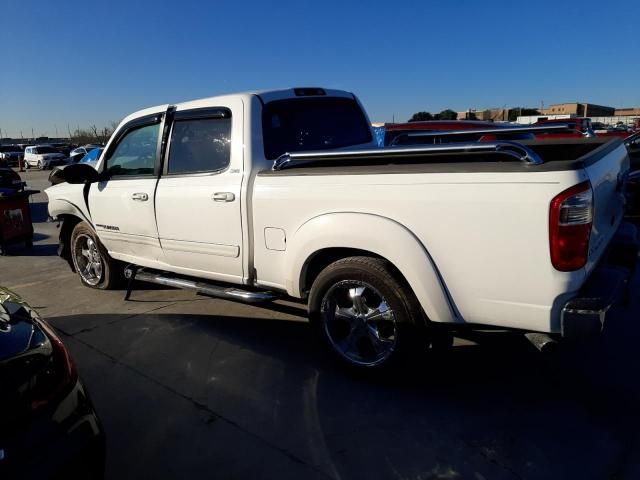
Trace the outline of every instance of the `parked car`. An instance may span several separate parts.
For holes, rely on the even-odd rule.
[[[17,172],[10,168],[0,168],[0,191],[3,189],[18,189],[26,186]]]
[[[574,139],[553,143],[529,140],[519,143],[502,141],[378,148],[366,114],[354,94],[333,89],[292,89],[230,95],[150,108],[126,117],[110,138],[96,169],[74,164],[63,170],[68,181],[46,189],[50,216],[61,223],[59,253],[71,263],[85,287],[112,289],[124,272],[128,278],[191,289],[209,295],[251,302],[268,301],[284,294],[307,300],[311,322],[322,343],[338,359],[351,367],[372,368],[385,366],[434,341],[444,329],[496,327],[534,333],[528,337],[539,348],[554,340],[600,333],[605,318],[637,260],[638,241],[635,227],[621,223],[624,209],[623,188],[629,159],[620,140]],[[620,268],[609,267],[609,251],[621,248],[621,238],[632,251]]]
[[[64,155],[66,156],[64,157],[69,157],[71,152],[74,148],[73,146],[67,143],[52,143],[51,146]]]
[[[104,469],[105,441],[102,427],[85,387],[80,380],[73,360],[53,328],[19,297],[6,289],[0,288],[0,379],[2,387],[0,398],[0,479],[102,478]]]
[[[24,150],[22,150],[16,145],[0,145],[0,166],[4,165],[10,167],[16,167],[19,165],[19,161],[24,158]]]
[[[90,151],[93,149],[102,147],[102,145],[96,144],[88,144],[83,146],[75,148],[70,152],[69,156],[71,160],[70,164],[71,163],[76,163],[86,155]]]
[[[537,126],[545,126],[562,124],[568,126],[568,130],[565,132],[544,132],[536,135],[536,138],[541,140],[578,138],[591,138],[597,136],[593,129],[590,118],[584,117],[573,117],[575,118],[561,119],[541,119],[532,125]]]
[[[49,180],[52,185],[65,181],[61,173],[64,169],[70,165],[77,164],[86,164],[91,166],[95,168],[97,164],[99,158],[104,149],[105,148],[100,147],[91,150],[82,158],[75,162],[70,158],[68,163],[57,167],[53,168],[49,176]]]
[[[30,146],[25,149],[24,160],[26,168],[36,167],[41,170],[53,167],[65,163],[66,158],[63,154],[59,152],[53,147],[49,145],[38,145],[34,146]]]
[[[385,123],[384,145],[401,145],[424,144],[430,143],[435,144],[457,142],[489,141],[500,140],[526,140],[535,138],[532,133],[517,132],[500,133],[501,129],[513,127],[513,125],[484,121],[462,120],[449,120],[445,121],[425,121],[401,123]],[[435,135],[427,137],[418,136],[417,133],[436,133],[441,131],[445,132],[460,131],[460,135],[451,136],[447,135],[441,136]],[[466,130],[490,130],[496,133],[475,133],[461,134]]]

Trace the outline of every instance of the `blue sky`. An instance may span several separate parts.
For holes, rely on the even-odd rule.
[[[143,107],[237,91],[294,86],[323,86],[351,90],[361,98],[373,121],[406,120],[415,111],[547,104],[578,100],[614,106],[640,106],[640,1],[535,1],[375,2],[316,1],[278,2],[160,0],[118,1],[57,1],[1,0],[0,57],[0,127],[5,135],[34,134],[64,134],[69,126],[105,125]]]

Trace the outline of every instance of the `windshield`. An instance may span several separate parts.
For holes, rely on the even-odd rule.
[[[34,152],[34,153],[39,154],[58,153],[60,153],[58,151],[51,147],[47,147],[37,147]]]
[[[80,160],[80,163],[85,163],[92,162],[96,161],[99,157],[103,150],[102,148],[94,148],[88,153]]]
[[[371,131],[364,114],[356,101],[348,98],[316,98],[301,98],[271,102],[265,105],[262,118],[265,155],[267,159],[272,160],[287,152],[331,149],[367,143],[372,141]]]

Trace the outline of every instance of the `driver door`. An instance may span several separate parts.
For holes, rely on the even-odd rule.
[[[88,203],[93,222],[100,239],[114,258],[142,265],[153,266],[164,261],[158,237],[154,210],[156,186],[160,169],[160,155],[164,117],[162,112],[135,120],[121,129],[121,134],[105,153],[103,175],[107,180],[92,184],[89,193]]]

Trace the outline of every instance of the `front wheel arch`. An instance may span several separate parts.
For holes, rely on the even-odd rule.
[[[59,235],[58,256],[66,260],[73,272],[75,272],[75,267],[71,255],[71,236],[76,225],[83,220],[73,215],[63,215],[58,217],[62,222]]]

